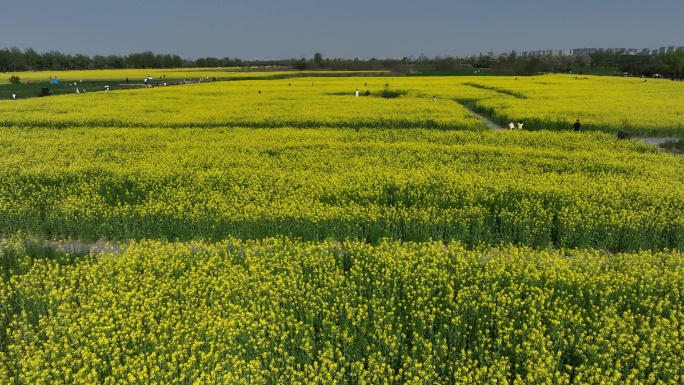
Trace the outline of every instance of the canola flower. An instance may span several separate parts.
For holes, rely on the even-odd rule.
[[[0,142],[0,233],[6,236],[21,231],[51,239],[220,239],[231,237],[254,239],[283,235],[309,240],[358,238],[373,243],[384,237],[409,241],[459,240],[469,245],[509,243],[539,247],[592,247],[615,251],[684,247],[684,177],[682,160],[639,143],[619,141],[604,134],[573,135],[544,132],[451,132],[427,130],[251,129],[106,129],[84,128],[58,130],[7,128]]]
[[[44,259],[30,256],[31,242],[19,237],[0,248],[4,261],[13,260],[0,283],[0,320],[1,324],[0,381],[4,384],[121,384],[250,383],[254,384],[433,383],[652,383],[679,384],[684,378],[682,324],[684,285],[684,255],[680,252],[640,252],[632,254],[607,254],[596,251],[538,251],[516,247],[465,249],[460,243],[383,241],[376,246],[354,241],[301,242],[278,237],[256,241],[227,240],[217,243],[143,241],[130,244],[124,251],[95,253],[76,259],[65,256]]]
[[[684,136],[682,83],[663,80],[644,81],[638,78],[590,77],[573,80],[573,75],[549,75],[529,77],[399,77],[366,75],[353,77],[311,77],[304,77],[298,72],[267,73],[264,79],[254,79],[254,73],[211,72],[185,72],[175,69],[170,75],[177,77],[236,79],[183,86],[83,94],[0,102],[0,126],[57,128],[76,127],[192,127],[202,128],[223,127],[281,127],[430,128],[452,130],[487,130],[482,122],[470,116],[459,103],[488,116],[501,125],[522,119],[526,130],[570,131],[576,119],[582,120],[584,131],[601,131],[615,135],[618,130],[625,130],[636,136]],[[87,78],[105,80],[107,76],[120,82],[124,75],[136,78],[147,76],[144,70],[124,71],[89,71],[65,73],[70,79]],[[363,94],[368,90],[371,96],[353,97],[355,88]],[[392,99],[381,98],[386,92],[398,96]],[[160,73],[149,73],[158,78]]]
[[[430,128],[448,130],[487,130],[485,124],[470,115],[465,108],[452,101],[435,102],[418,91],[393,99],[381,98],[387,80],[361,77],[357,78],[308,78],[213,82],[180,86],[67,95],[56,97],[27,99],[15,104],[0,102],[0,127],[48,128],[91,127],[156,127],[179,128],[251,127],[258,128],[287,127],[304,128],[332,127],[349,128]],[[372,93],[369,97],[353,97],[354,89],[367,84]]]
[[[615,140],[613,133],[553,133],[580,110],[588,132],[627,127],[611,119],[654,106],[667,94],[666,109],[640,120],[649,131],[676,133],[681,94],[673,83],[655,82],[652,94],[626,79],[593,79],[582,84],[564,77],[506,78],[394,78],[369,75],[365,78],[323,78],[252,80],[0,102],[0,384],[208,384],[354,383],[359,384],[488,383],[682,383],[682,311],[684,224],[683,160],[637,142]],[[455,101],[506,120],[522,117],[532,132],[490,132]],[[116,240],[101,251],[63,250],[47,240]],[[352,96],[363,81],[373,93],[368,98]],[[378,97],[385,89],[396,93],[394,100]]]

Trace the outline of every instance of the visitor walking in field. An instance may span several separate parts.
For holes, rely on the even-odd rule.
[[[355,91],[355,96],[358,97],[359,95],[359,91],[357,88]]]
[[[511,120],[509,124],[509,130],[513,130],[515,127],[514,122]]]
[[[573,126],[575,132],[579,132],[581,129],[581,124],[579,119],[577,119]]]
[[[522,120],[519,120],[517,126],[518,129],[521,130],[523,129],[523,124]]]

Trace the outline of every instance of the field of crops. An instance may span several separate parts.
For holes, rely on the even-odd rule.
[[[432,130],[246,128],[202,129],[12,129],[5,129],[0,144],[0,227],[5,235],[21,231],[46,238],[69,239],[222,239],[226,237],[259,238],[284,235],[311,240],[359,238],[374,243],[386,237],[408,241],[458,240],[470,245],[509,243],[539,247],[594,247],[617,252],[654,248],[680,248],[684,246],[684,178],[682,158],[662,154],[642,143],[617,140],[604,134],[436,131]]]
[[[15,275],[0,286],[0,308],[5,332],[0,375],[3,384],[184,384],[275,384],[290,383],[349,384],[582,383],[681,383],[684,366],[681,356],[684,346],[684,283],[682,279],[684,256],[680,252],[607,255],[593,251],[546,252],[514,247],[468,251],[456,243],[384,243],[374,246],[354,241],[311,243],[268,238],[258,242],[225,241],[217,244],[146,242],[132,244],[122,253],[107,252],[68,263],[64,258],[33,260],[23,257],[25,246],[13,243],[3,248],[3,257],[17,267]]]
[[[594,76],[577,78],[569,75],[507,78],[490,77],[470,78],[465,83],[471,90],[455,97],[462,103],[490,117],[504,127],[508,121],[524,120],[526,130],[570,130],[574,121],[580,118],[584,130],[596,130],[614,134],[619,130],[625,130],[637,136],[684,137],[684,83],[666,80],[631,78],[599,77]]]
[[[0,101],[0,384],[286,384],[290,383],[387,384],[509,383],[513,384],[684,383],[684,159],[637,141],[616,140],[617,116],[652,110],[633,131],[682,136],[681,83],[591,77],[580,80],[559,76],[527,78],[475,77],[284,77],[220,82]],[[491,131],[461,104],[503,121],[524,119],[526,131]],[[568,128],[579,117],[587,129],[577,134]],[[105,75],[83,72],[84,81]]]
[[[148,71],[156,79],[167,74],[169,79],[184,80],[203,78],[273,78],[261,80],[225,81],[150,89],[65,95],[61,97],[26,100],[14,104],[0,103],[0,126],[41,127],[205,127],[230,126],[253,127],[367,127],[464,129],[477,126],[479,122],[462,123],[465,117],[454,101],[459,102],[490,117],[504,127],[511,120],[524,120],[526,130],[569,131],[577,118],[582,121],[584,130],[595,130],[613,134],[624,129],[637,136],[684,137],[684,83],[665,80],[631,78],[583,77],[576,80],[570,75],[526,77],[416,77],[400,78],[367,76],[355,77],[287,77],[298,75],[286,72],[269,74],[260,72],[235,73],[206,70],[197,72]],[[92,75],[100,83],[107,80],[123,82],[126,77],[140,81],[148,72],[134,71],[99,71]],[[88,72],[59,73],[65,83],[87,79]],[[402,96],[391,100],[379,98],[386,90]],[[356,88],[363,94],[368,90],[372,97],[350,98]],[[438,97],[438,103],[433,103],[432,96]]]

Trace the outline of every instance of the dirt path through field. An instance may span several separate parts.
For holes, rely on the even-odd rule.
[[[680,140],[678,138],[670,137],[634,137],[633,139],[642,141],[648,144],[659,146],[668,142],[676,142]],[[486,123],[490,129],[495,130],[503,130],[505,129],[494,122],[488,118],[473,111],[464,105],[460,104],[469,111],[470,114]]]
[[[93,253],[98,254],[106,251],[119,252],[128,248],[128,243],[119,243],[111,241],[99,241],[90,243],[78,240],[65,240],[61,241],[49,240],[42,241],[26,240],[21,242],[27,245],[31,245],[59,250],[60,252],[67,253],[74,255],[79,255]],[[0,238],[0,247],[4,246],[8,243],[13,242],[7,239]]]
[[[668,142],[676,142],[680,139],[672,137],[635,137],[634,139],[640,140],[648,144],[659,146]]]
[[[503,128],[486,117],[479,114],[471,110],[464,106],[470,113],[470,114],[486,123],[492,130],[502,130],[505,128]]]

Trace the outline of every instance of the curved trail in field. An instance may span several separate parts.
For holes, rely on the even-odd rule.
[[[668,142],[678,142],[679,140],[678,138],[672,137],[635,137],[634,139],[640,140],[648,144],[659,146]]]
[[[462,106],[468,110],[470,114],[477,118],[481,120],[491,128],[489,129],[496,130],[503,130],[504,128],[495,123],[491,120],[486,117],[475,112],[463,105]]]
[[[633,139],[642,141],[643,143],[654,145],[658,147],[668,142],[678,142],[680,139],[673,137],[634,137]],[[469,111],[470,114],[479,119],[483,121],[491,129],[495,131],[501,130],[505,129],[494,122],[488,118],[475,112],[464,105],[460,104]]]

